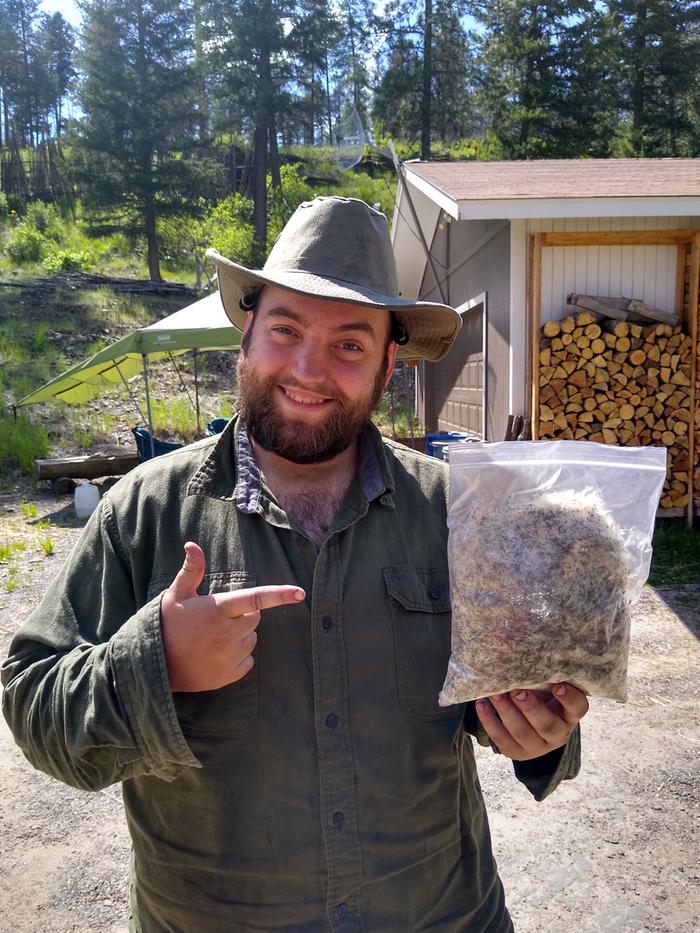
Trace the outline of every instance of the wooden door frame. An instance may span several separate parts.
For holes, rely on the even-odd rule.
[[[487,292],[485,291],[454,308],[463,318],[471,313],[476,312],[478,307],[482,305],[482,344],[483,366],[483,393],[482,416],[482,439],[487,441],[486,432],[488,422],[487,415],[488,393],[488,358],[487,354],[488,346],[488,321]]]
[[[527,323],[529,352],[526,368],[526,397],[530,397],[530,414],[534,440],[538,435],[539,381],[539,351],[541,320],[542,250],[547,247],[675,245],[677,249],[676,268],[675,306],[691,339],[691,367],[688,493],[687,519],[691,526],[694,513],[695,486],[694,475],[694,434],[696,403],[696,373],[698,353],[698,294],[700,290],[700,230],[676,230],[548,232],[529,235],[527,255]],[[689,260],[690,266],[688,308],[686,314],[684,300],[685,270]]]

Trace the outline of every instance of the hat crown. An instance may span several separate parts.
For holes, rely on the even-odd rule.
[[[264,272],[305,272],[342,283],[349,283],[387,295],[398,297],[396,264],[385,215],[373,209],[358,199],[329,196],[320,196],[299,206],[281,232],[269,255],[264,267]]]

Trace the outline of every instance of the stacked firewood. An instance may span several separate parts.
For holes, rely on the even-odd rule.
[[[680,327],[657,323],[645,324],[600,317],[592,312],[582,310],[559,321],[548,321],[542,327],[540,344],[538,434],[539,438],[582,439],[629,446],[662,445],[668,448],[668,473],[661,501],[662,508],[687,507],[689,482],[689,436],[691,429],[691,340]]]

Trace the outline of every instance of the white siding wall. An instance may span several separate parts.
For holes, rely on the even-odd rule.
[[[673,311],[675,299],[676,246],[622,246],[546,247],[542,253],[542,321],[563,318],[569,311],[566,304],[566,296],[572,292],[587,294],[640,299],[663,310]],[[528,220],[526,233],[551,232],[671,229],[700,229],[700,217],[624,217],[620,218],[576,218]]]

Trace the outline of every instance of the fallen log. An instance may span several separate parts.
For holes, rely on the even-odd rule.
[[[572,293],[567,296],[567,303],[574,306],[578,309],[584,309],[611,318],[621,321],[629,321],[644,322],[650,320],[673,326],[679,323],[679,316],[677,312],[668,312],[649,305],[639,299],[616,298],[599,296],[583,295]]]
[[[34,475],[37,480],[51,480],[62,477],[89,479],[105,476],[115,476],[125,474],[142,462],[136,453],[127,454],[82,456],[70,458],[46,459],[38,459],[34,461]]]

